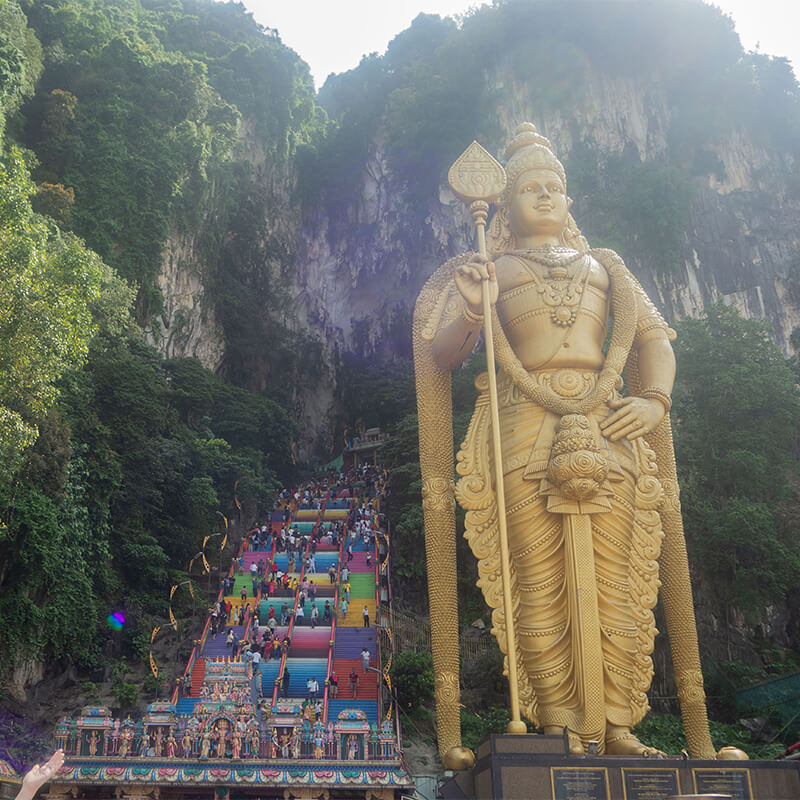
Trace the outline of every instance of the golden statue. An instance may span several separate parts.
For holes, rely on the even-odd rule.
[[[630,731],[647,712],[660,564],[664,605],[688,743],[692,757],[715,757],[708,729],[669,418],[675,362],[670,342],[675,336],[616,252],[590,249],[569,212],[565,172],[547,140],[529,122],[518,127],[509,146],[497,209],[483,238],[488,203],[472,202],[482,256],[471,252],[446,262],[426,283],[416,304],[413,331],[439,742],[443,762],[451,769],[469,765],[472,755],[460,747],[454,496],[466,511],[466,536],[479,564],[479,585],[492,611],[493,631],[505,656],[512,703],[511,733],[525,731],[519,712],[549,733],[568,731],[571,751],[583,753],[589,741],[598,741],[600,753],[623,755],[651,753]],[[475,383],[481,394],[457,460],[458,483],[454,487],[450,374],[473,350],[487,312],[492,320],[485,330],[491,372],[499,361],[496,389],[499,436],[494,449],[489,377],[485,372]],[[478,144],[472,144],[497,166],[478,163],[481,155],[469,149],[456,164],[479,190],[503,170]],[[495,478],[500,448],[501,487]]]

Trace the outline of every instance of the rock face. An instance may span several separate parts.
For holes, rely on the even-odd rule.
[[[307,332],[321,342],[330,378],[302,401],[307,423],[322,427],[335,396],[336,365],[342,356],[390,359],[410,353],[410,320],[416,295],[429,274],[448,257],[472,248],[472,227],[467,212],[449,190],[442,173],[439,191],[411,204],[408,199],[408,176],[393,174],[387,152],[386,123],[381,123],[364,161],[353,173],[349,198],[306,198],[305,205],[296,197],[297,173],[293,162],[278,170],[271,168],[243,125],[241,157],[264,203],[266,238],[281,238],[280,256],[254,267],[283,275],[289,287],[289,308],[280,309],[288,328]],[[797,168],[792,155],[772,150],[734,129],[703,152],[715,163],[714,172],[685,169],[693,196],[680,223],[679,255],[673,268],[665,272],[646,257],[647,248],[637,245],[638,233],[629,221],[618,219],[623,243],[615,246],[669,320],[698,315],[708,303],[720,301],[737,306],[746,317],[768,320],[784,353],[791,354],[790,334],[800,323],[799,194],[790,177]],[[580,102],[566,111],[533,105],[531,88],[500,67],[487,79],[494,102],[491,131],[482,141],[492,151],[499,154],[519,121],[534,120],[568,168],[571,194],[583,187],[571,178],[570,160],[578,148],[593,155],[601,166],[616,156],[635,165],[669,158],[669,130],[674,110],[659,84],[588,71]],[[175,237],[168,244],[159,283],[164,295],[160,346],[166,355],[194,355],[212,369],[219,369],[230,354],[216,311],[218,299],[208,293],[192,241]],[[574,215],[593,245],[605,244],[592,235],[592,219],[608,212],[602,169],[599,184],[575,197]],[[658,182],[652,185],[653,208],[658,209]],[[264,315],[276,315],[276,309],[263,309]]]
[[[165,245],[162,265],[157,284],[164,298],[162,311],[146,334],[150,342],[158,346],[166,358],[179,357],[195,357],[209,369],[215,371],[220,367],[225,351],[224,336],[216,317],[214,303],[208,300],[200,269],[201,261],[194,241],[174,233]]]

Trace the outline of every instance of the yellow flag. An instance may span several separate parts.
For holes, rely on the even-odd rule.
[[[159,672],[153,657],[152,653],[151,651],[149,655],[151,670],[154,676],[154,677],[158,678]]]

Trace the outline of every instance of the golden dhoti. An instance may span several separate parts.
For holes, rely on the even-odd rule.
[[[521,702],[527,716],[541,726],[565,726],[585,741],[598,740],[603,750],[606,725],[632,727],[647,711],[646,691],[652,674],[651,652],[655,629],[651,610],[657,597],[657,558],[662,534],[657,509],[661,495],[652,455],[643,442],[605,441],[596,424],[612,412],[605,404],[586,414],[600,453],[608,464],[608,474],[596,495],[584,501],[566,499],[547,478],[547,465],[559,416],[538,406],[501,375],[499,386],[500,416],[507,523],[512,571]],[[466,534],[479,560],[479,583],[493,612],[493,621],[503,652],[507,651],[502,603],[498,588],[500,578],[496,555],[497,520],[492,483],[493,466],[490,453],[488,404],[484,393],[480,398],[459,458],[459,501],[467,509]],[[562,396],[581,398],[594,388],[596,373],[573,370],[548,371],[534,374]]]

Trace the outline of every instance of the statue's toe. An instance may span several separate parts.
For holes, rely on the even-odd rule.
[[[661,751],[655,748],[647,746],[640,741],[631,732],[624,732],[606,739],[606,753],[609,755],[636,755],[644,757],[651,757],[662,758],[666,755]]]

